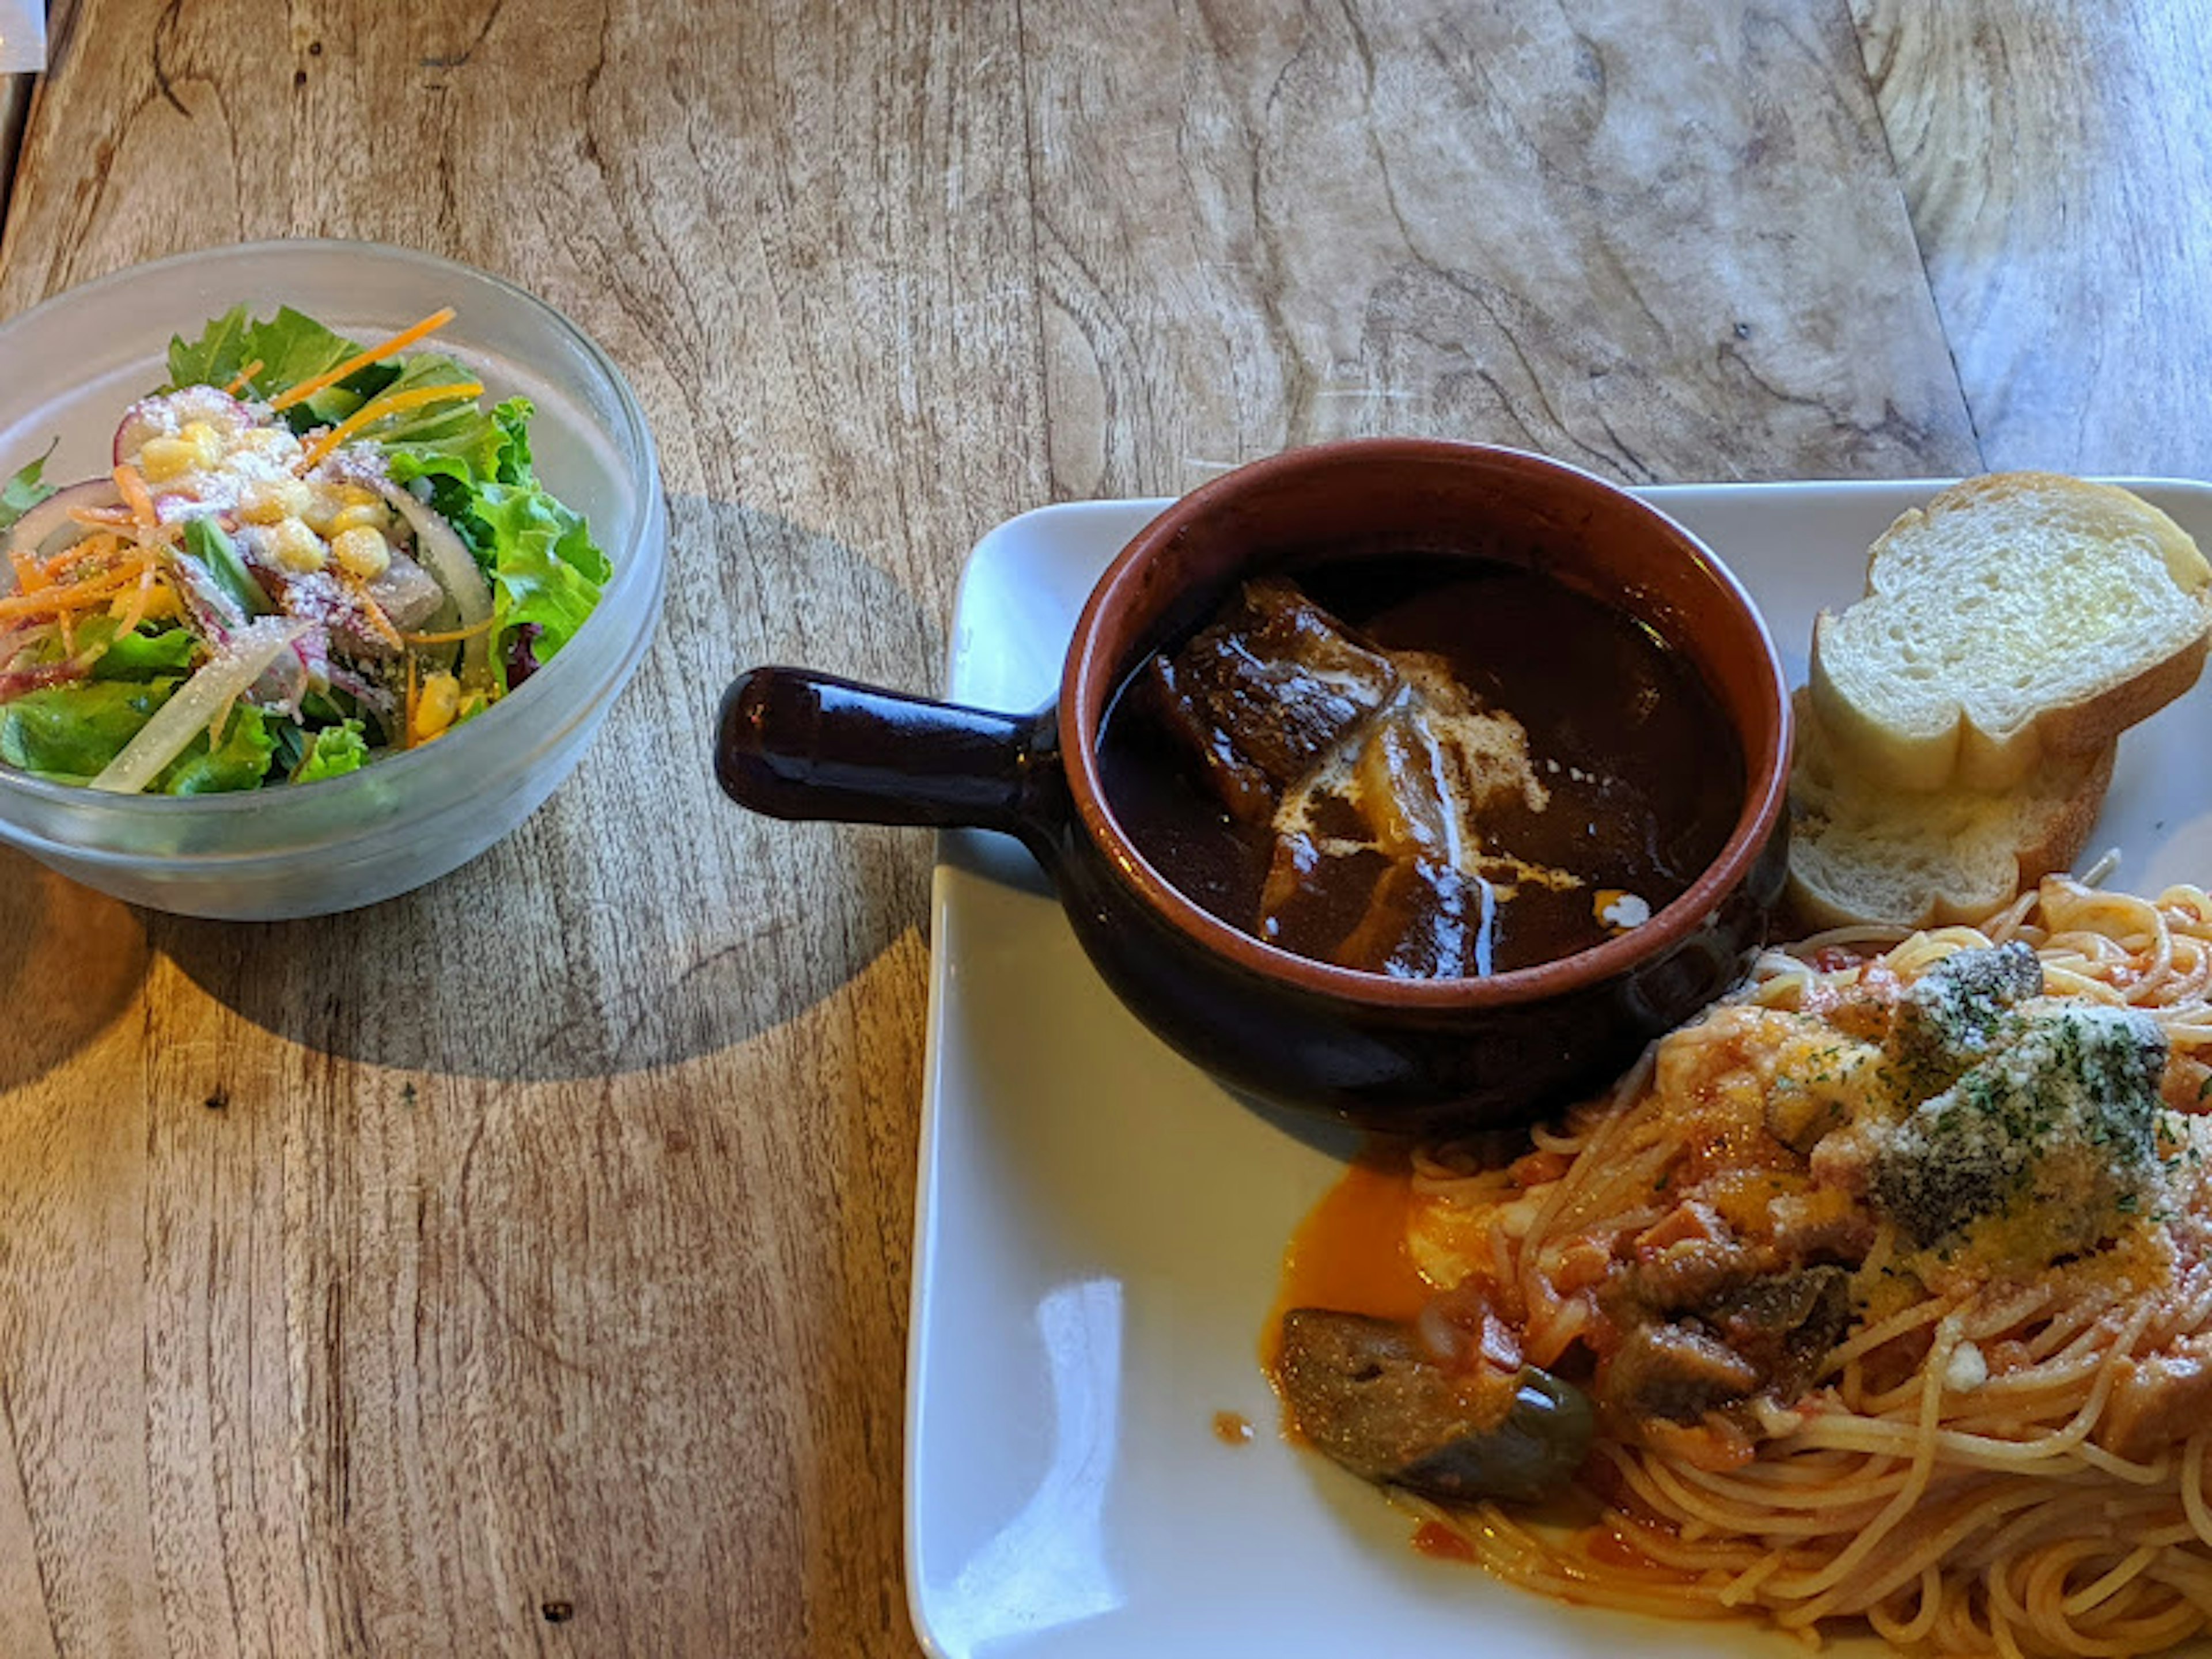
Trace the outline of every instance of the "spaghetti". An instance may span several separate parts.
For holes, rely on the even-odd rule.
[[[2054,878],[1979,928],[1830,933],[1762,959],[1745,994],[1661,1042],[1622,1085],[1502,1166],[1454,1146],[1413,1158],[1405,1243],[1457,1317],[1503,1321],[1529,1363],[1581,1379],[1596,1399],[1600,1434],[1576,1482],[1580,1516],[1565,1526],[1524,1519],[1493,1501],[1450,1507],[1407,1498],[1501,1577],[1568,1600],[1682,1617],[1753,1616],[1812,1638],[1856,1625],[1911,1653],[2122,1656],[2154,1653],[2212,1626],[2212,1498],[2204,1489],[2212,1416],[2212,899],[2190,886],[2145,901]],[[1961,951],[1992,973],[2040,973],[2017,1009],[1984,998]],[[2147,1080],[2137,1119],[2112,1104],[2131,1066]],[[1811,1312],[1832,1289],[1833,1323]]]

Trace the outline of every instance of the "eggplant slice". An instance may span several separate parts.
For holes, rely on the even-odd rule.
[[[1397,1321],[1319,1309],[1297,1309],[1284,1316],[1278,1376],[1300,1429],[1316,1447],[1357,1475],[1452,1504],[1491,1498],[1519,1503],[1538,1502],[1564,1487],[1581,1464],[1594,1437],[1594,1413],[1582,1391],[1535,1367],[1523,1366],[1501,1412],[1496,1391],[1472,1388],[1467,1375],[1436,1363],[1411,1327]]]

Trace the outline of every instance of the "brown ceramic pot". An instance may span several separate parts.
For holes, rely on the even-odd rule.
[[[716,761],[721,785],[738,802],[777,817],[983,828],[1018,836],[1045,867],[1084,945],[1109,985],[1158,1036],[1227,1083],[1268,1099],[1387,1131],[1425,1133],[1529,1119],[1618,1073],[1650,1038],[1692,1015],[1739,979],[1780,896],[1785,874],[1790,710],[1785,678],[1761,620],[1742,589],[1693,537],[1636,497],[1571,467],[1526,453],[1431,440],[1345,441],[1285,453],[1228,473],[1176,502],[1135,538],[1098,581],[1077,624],[1055,704],[1031,716],[957,708],[782,667],[750,670],[725,694]],[[1691,659],[1735,730],[1748,781],[1733,834],[1698,882],[1643,926],[1572,957],[1477,979],[1407,980],[1335,967],[1283,952],[1221,921],[1185,896],[1137,852],[1103,794],[1096,740],[1114,691],[1134,665],[1195,624],[1241,579],[1322,551],[1333,559],[1418,549],[1510,561],[1548,572],[1642,618]]]

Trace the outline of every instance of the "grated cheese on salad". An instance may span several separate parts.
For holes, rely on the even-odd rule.
[[[126,793],[200,793],[324,781],[443,735],[484,712],[566,646],[594,609],[611,568],[582,518],[544,489],[532,471],[526,399],[483,405],[483,386],[449,356],[417,349],[454,316],[445,309],[366,349],[289,307],[258,320],[240,307],[169,348],[170,383],[123,413],[110,474],[56,489],[35,459],[0,486],[0,763],[47,779]]]

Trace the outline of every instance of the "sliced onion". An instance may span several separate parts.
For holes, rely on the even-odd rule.
[[[464,643],[461,679],[465,685],[480,688],[489,684],[490,629],[487,626],[494,613],[493,596],[473,556],[448,522],[401,487],[380,479],[377,485],[384,497],[407,521],[415,533],[418,561],[428,568],[456,604],[460,627],[473,630]]]
[[[35,556],[53,536],[64,527],[83,529],[72,525],[70,515],[74,511],[119,506],[122,497],[112,478],[97,478],[66,486],[25,512],[9,532],[5,550],[9,568],[0,579],[11,585],[13,581],[12,562],[16,556]]]
[[[104,770],[91,781],[91,788],[129,795],[140,793],[309,629],[307,623],[270,617],[236,631],[219,653],[186,680]]]

